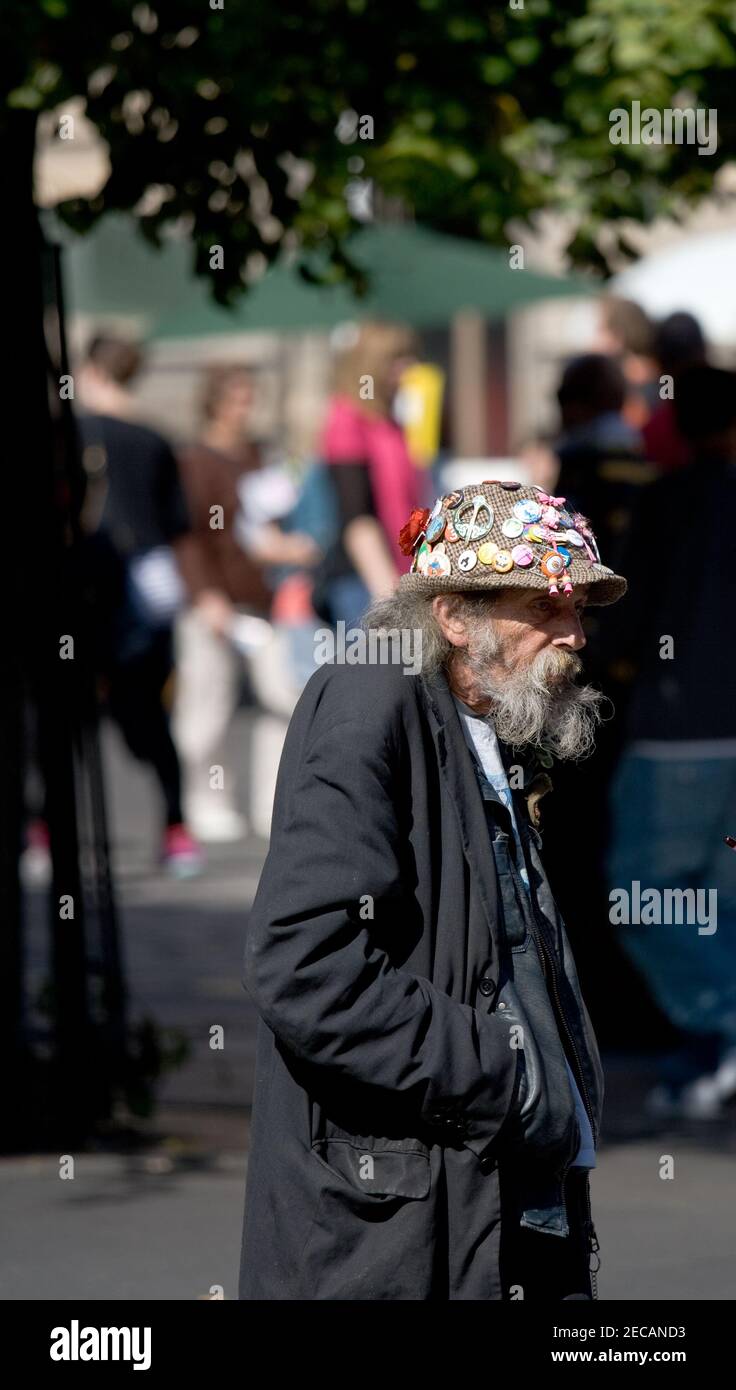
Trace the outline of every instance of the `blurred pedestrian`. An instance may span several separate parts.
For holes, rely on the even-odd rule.
[[[736,654],[731,637],[736,590],[732,517],[736,514],[736,374],[701,364],[679,375],[674,399],[678,427],[693,449],[694,463],[656,483],[643,497],[627,559],[631,593],[622,609],[621,657],[629,662],[633,678],[626,728],[627,743],[611,791],[612,831],[607,871],[611,890],[630,890],[634,882],[661,895],[671,890],[716,896],[717,921],[650,926],[624,922],[615,929],[659,1005],[685,1038],[684,1047],[663,1065],[662,1080],[648,1100],[653,1109],[699,1117],[716,1116],[736,1094],[736,856],[723,842],[736,820]]]
[[[707,347],[700,324],[692,314],[685,312],[676,312],[663,319],[655,328],[654,350],[660,369],[660,402],[643,428],[642,433],[647,458],[662,472],[669,472],[685,466],[693,460],[692,448],[678,427],[674,403],[674,395],[678,376],[692,366],[705,364],[707,360]]]
[[[98,547],[97,578],[109,608],[109,629],[103,633],[98,623],[97,663],[105,685],[107,707],[134,756],[154,769],[165,802],[161,861],[171,872],[183,877],[200,871],[203,859],[182,814],[180,769],[163,697],[173,671],[173,620],[186,595],[185,576],[190,576],[193,560],[189,519],[172,450],[161,434],[141,422],[131,387],[144,362],[139,347],[111,334],[94,337],[78,375],[78,428],[87,483],[81,523]]]
[[[193,605],[180,616],[177,626],[178,681],[175,714],[176,739],[185,772],[185,800],[189,817],[200,840],[225,841],[242,837],[247,824],[238,807],[234,776],[227,766],[226,736],[239,701],[244,655],[237,640],[243,614],[268,619],[272,595],[267,573],[268,566],[310,566],[321,553],[312,538],[300,531],[285,532],[277,518],[292,506],[296,490],[281,468],[262,469],[262,452],[250,437],[254,394],[251,373],[241,364],[212,365],[205,374],[201,399],[201,428],[197,441],[180,452],[179,463],[200,558]],[[268,680],[258,679],[256,693],[269,704],[269,685],[284,684],[273,671]],[[260,674],[261,655],[251,663],[251,672]]]
[[[354,343],[342,351],[336,365],[333,396],[330,401],[322,439],[321,453],[330,470],[339,509],[340,536],[317,575],[315,601],[322,616],[334,623],[343,620],[348,628],[356,623],[372,598],[393,590],[403,562],[397,538],[408,513],[420,503],[421,481],[411,459],[403,433],[392,412],[402,375],[416,358],[416,340],[409,328],[382,322],[364,322],[356,331]]]
[[[597,535],[602,561],[625,574],[623,555],[627,536],[642,495],[656,475],[642,454],[640,433],[622,416],[627,386],[620,363],[612,356],[597,352],[576,357],[565,366],[558,391],[562,430],[556,446],[560,465],[554,488],[571,512],[589,516]],[[607,933],[607,886],[604,857],[607,840],[608,786],[620,745],[619,721],[607,718],[599,733],[594,754],[579,767],[561,766],[555,779],[554,814],[549,820],[544,843],[547,866],[578,958],[580,973],[590,995],[592,1012],[606,1026],[610,1026],[608,980],[627,971],[613,933]],[[586,614],[587,664],[592,678],[613,706],[618,710],[620,690],[612,669],[615,652],[609,636],[613,609],[605,608]],[[605,925],[592,936],[590,921]],[[576,825],[574,846],[570,843],[569,825]]]
[[[653,324],[641,306],[634,301],[614,295],[601,297],[599,323],[592,351],[610,356],[619,363],[624,377],[625,394],[622,410],[623,417],[634,429],[641,430],[659,402]]]
[[[641,433],[624,419],[623,410],[626,393],[626,383],[621,366],[612,358],[602,354],[586,354],[574,358],[564,369],[558,392],[562,431],[556,444],[560,467],[555,489],[594,523],[605,562],[616,568],[620,559],[621,549],[643,486],[651,482],[657,474],[643,457]]]

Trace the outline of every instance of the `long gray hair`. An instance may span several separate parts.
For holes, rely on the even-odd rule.
[[[375,601],[364,614],[361,625],[367,630],[405,631],[420,635],[421,647],[421,672],[427,679],[446,668],[455,649],[443,633],[432,609],[433,595],[400,589],[389,596]],[[482,619],[490,615],[497,596],[493,593],[459,593],[446,595],[451,602],[451,613],[470,618],[474,615]]]

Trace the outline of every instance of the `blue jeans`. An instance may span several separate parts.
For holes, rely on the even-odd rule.
[[[358,625],[370,602],[370,593],[357,574],[348,574],[332,580],[329,587],[329,605],[333,625],[342,620],[346,625],[346,631]]]
[[[717,1037],[719,1052],[736,1045],[736,852],[724,845],[723,836],[736,828],[736,758],[649,758],[630,752],[624,753],[611,784],[611,834],[607,859],[608,888],[632,891],[632,883],[638,879],[642,896],[647,888],[703,890],[702,903],[717,905],[717,915],[702,934],[697,923],[687,921],[647,925],[632,923],[615,927],[623,947],[648,984],[651,994],[672,1023],[687,1033]],[[714,919],[717,929],[708,935]]]

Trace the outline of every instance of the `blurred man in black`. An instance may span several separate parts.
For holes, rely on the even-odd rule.
[[[97,623],[97,663],[106,688],[107,706],[134,756],[154,768],[165,801],[161,860],[170,871],[183,877],[201,868],[201,854],[182,819],[179,763],[163,701],[164,688],[172,672],[172,620],[185,592],[179,565],[192,583],[197,559],[175,457],[163,436],[136,420],[136,406],[129,388],[143,361],[136,346],[115,338],[98,336],[92,341],[78,379],[82,411],[77,418],[87,490],[82,517],[84,530],[96,537],[99,563],[105,555],[105,621]]]

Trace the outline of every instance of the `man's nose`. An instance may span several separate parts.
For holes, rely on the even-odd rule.
[[[566,647],[576,652],[584,648],[587,642],[580,616],[574,607],[560,614],[558,631],[552,644]]]

